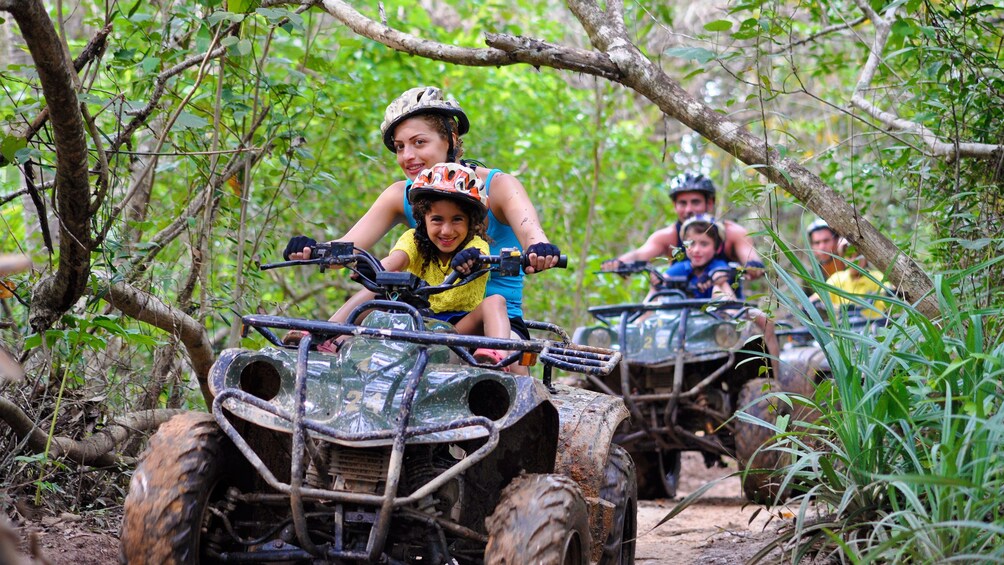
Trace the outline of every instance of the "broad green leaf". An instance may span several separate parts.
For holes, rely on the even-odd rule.
[[[701,64],[705,64],[710,61],[715,59],[715,53],[706,49],[697,47],[677,47],[668,49],[663,52],[667,55],[678,57],[683,59],[694,60]]]
[[[208,121],[203,118],[184,111],[179,114],[173,129],[177,128],[188,129],[204,127],[208,125]]]
[[[20,137],[10,134],[5,134],[0,140],[0,157],[2,157],[2,161],[0,165],[2,165],[17,161],[16,155],[18,151],[27,147],[27,141]]]
[[[730,21],[726,20],[716,20],[703,25],[704,29],[711,32],[722,32],[730,30],[734,24]]]

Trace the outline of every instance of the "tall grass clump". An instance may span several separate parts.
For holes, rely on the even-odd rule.
[[[813,398],[784,398],[807,405],[818,418],[811,422],[787,422],[774,426],[777,440],[769,449],[782,450],[791,463],[777,472],[786,485],[800,485],[801,492],[787,502],[796,509],[793,526],[787,529],[758,558],[779,547],[796,562],[808,555],[824,555],[848,563],[1004,563],[1004,416],[1000,407],[1004,398],[1004,343],[1000,335],[987,335],[984,329],[999,327],[1000,308],[978,308],[954,293],[959,281],[977,269],[998,268],[1003,257],[961,273],[935,277],[935,293],[942,315],[930,320],[910,304],[891,296],[850,296],[826,285],[800,265],[792,251],[782,245],[796,271],[778,275],[786,290],[778,293],[781,301],[811,333],[828,360],[831,376],[817,385]],[[845,297],[882,319],[865,331],[842,325],[840,310],[828,301],[829,291]],[[823,300],[823,313],[811,306],[797,279],[805,280]],[[880,298],[887,305],[878,311],[872,304]]]

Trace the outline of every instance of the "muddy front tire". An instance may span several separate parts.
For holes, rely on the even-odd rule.
[[[637,510],[638,490],[635,464],[626,450],[618,445],[611,445],[604,473],[604,482],[600,491],[600,497],[614,504],[613,528],[604,544],[603,553],[600,559],[600,565],[634,565],[635,541],[637,533]]]
[[[532,474],[518,476],[504,489],[496,509],[486,522],[488,533],[488,542],[485,552],[485,565],[518,565],[531,563],[535,565],[586,565],[589,561],[590,540],[588,508],[576,483],[565,476]]]
[[[790,487],[781,490],[782,477],[772,472],[782,468],[784,452],[766,448],[756,451],[767,444],[775,434],[768,428],[747,422],[736,421],[736,453],[740,469],[749,469],[743,480],[743,491],[748,500],[755,503],[769,505],[778,500],[785,500],[790,494]],[[739,394],[738,405],[750,415],[772,424],[782,415],[789,416],[790,427],[797,421],[814,421],[818,416],[818,412],[796,403],[793,408],[778,398],[763,398],[767,393],[784,391],[812,398],[813,386],[801,376],[785,375],[778,381],[759,378],[746,383]]]
[[[212,501],[221,499],[233,480],[247,477],[250,470],[246,465],[235,465],[244,461],[209,413],[193,413],[177,415],[163,425],[151,439],[141,462],[133,475],[125,502],[120,544],[122,562],[132,565],[155,564],[202,564],[216,562],[205,554],[203,536],[208,514],[207,508]]]

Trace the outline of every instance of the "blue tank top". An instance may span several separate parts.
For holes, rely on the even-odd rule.
[[[523,316],[521,307],[525,273],[521,270],[519,276],[500,276],[493,271],[487,285],[486,296],[495,295],[500,295],[506,300],[507,312],[510,318]],[[487,233],[491,254],[498,254],[502,248],[517,248],[522,252],[523,250],[511,226],[503,224],[495,217],[489,207]],[[408,180],[405,187],[403,207],[408,227],[416,228],[416,223],[413,217],[411,204],[408,200],[408,192],[413,182]],[[500,173],[500,169],[491,169],[486,180],[485,189],[490,199],[490,188],[491,182],[496,173]]]

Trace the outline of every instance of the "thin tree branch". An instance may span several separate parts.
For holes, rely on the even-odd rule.
[[[194,372],[207,404],[211,404],[212,398],[208,384],[208,374],[214,360],[214,354],[205,328],[196,320],[184,312],[165,303],[151,294],[127,284],[113,281],[107,273],[95,272],[95,277],[99,282],[99,286],[91,292],[123,313],[137,320],[161,329],[179,339],[184,345],[188,354],[190,364]]]
[[[795,48],[815,41],[825,36],[844,30],[850,29],[869,20],[866,16],[862,16],[854,20],[829,26],[819,31],[797,40],[791,42],[785,45],[775,47],[768,51],[769,54],[777,54],[789,51]]]
[[[109,23],[95,34],[81,52],[74,60],[74,68],[77,73],[81,72],[86,65],[93,60],[100,57],[104,52],[107,46],[107,38],[114,27]],[[32,122],[28,124],[28,129],[24,134],[24,139],[29,142],[35,134],[44,126],[49,116],[49,111],[48,106],[41,110]]]
[[[851,98],[851,104],[892,129],[917,135],[928,149],[927,155],[933,157],[946,158],[950,161],[960,158],[989,158],[1002,151],[1003,145],[968,142],[964,143],[952,143],[941,141],[933,131],[920,123],[900,118],[895,113],[882,110],[865,98],[864,93],[870,88],[891,32],[891,23],[895,17],[896,7],[892,8],[884,17],[878,15],[866,0],[855,0],[858,6],[872,22],[875,28],[875,35],[871,44],[869,54]]]

